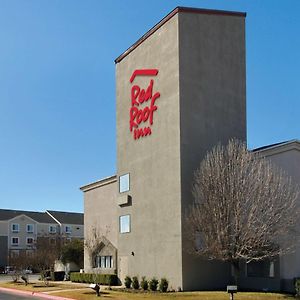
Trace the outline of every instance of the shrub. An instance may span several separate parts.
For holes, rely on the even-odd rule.
[[[135,275],[132,279],[132,287],[137,290],[139,289],[140,285],[139,284],[138,277],[136,276]]]
[[[145,276],[143,276],[140,284],[141,288],[145,291],[148,290],[148,281],[147,281]]]
[[[127,288],[131,288],[132,280],[130,276],[126,276],[124,280],[125,287]]]
[[[165,278],[161,278],[159,286],[159,290],[162,292],[167,292],[168,286],[168,280]]]
[[[157,289],[158,284],[158,280],[154,277],[150,280],[149,285],[149,287],[151,291],[156,291]]]
[[[70,279],[72,282],[89,283],[96,283],[104,285],[118,285],[118,279],[117,275],[113,274],[105,274],[85,273],[73,272],[71,273],[70,274]]]

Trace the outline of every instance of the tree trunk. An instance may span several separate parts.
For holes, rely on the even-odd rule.
[[[234,260],[232,261],[231,262],[231,263],[233,274],[232,273],[233,277],[233,282],[235,285],[239,285],[238,284],[240,273],[240,269],[239,260]]]

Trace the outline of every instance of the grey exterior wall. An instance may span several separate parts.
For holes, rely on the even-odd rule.
[[[179,44],[180,96],[180,145],[182,218],[184,218],[185,211],[193,199],[191,193],[194,171],[198,168],[206,153],[218,143],[226,144],[230,138],[237,138],[246,142],[246,91],[245,68],[245,18],[240,16],[193,14],[184,12],[179,14]],[[225,288],[228,283],[229,269],[227,264],[216,262],[205,262],[191,255],[183,248],[183,288],[187,290]],[[183,239],[183,245],[187,244]]]
[[[26,240],[27,242],[27,238],[33,238],[35,241],[37,237],[37,222],[25,215],[20,215],[10,220],[8,220],[8,237],[9,249],[12,250],[31,249],[33,245],[27,245]],[[27,224],[32,224],[34,225],[34,229],[33,233],[28,233],[26,229],[27,225]],[[19,244],[16,246],[12,245],[11,240],[14,236],[19,238]],[[12,228],[12,224],[19,224],[19,232],[14,233],[11,229]]]
[[[4,267],[4,266],[8,265],[8,237],[6,236],[0,236],[0,246],[1,244],[0,251],[0,267]]]
[[[264,151],[261,151],[261,155],[264,156],[277,166],[284,170],[288,176],[291,176],[296,184],[300,185],[300,146],[299,142],[295,142],[290,144],[277,147],[273,149],[269,149]],[[298,241],[295,251],[289,254],[280,257],[280,268],[281,290],[289,292],[294,292],[294,279],[300,277],[300,241]],[[299,198],[299,204],[300,202],[300,196]]]
[[[3,267],[7,265],[8,263],[8,225],[7,221],[0,221],[0,267]]]
[[[204,262],[188,254],[184,248],[185,242],[182,228],[185,210],[191,202],[191,188],[194,172],[207,151],[219,143],[227,143],[228,139],[235,137],[246,141],[245,66],[245,48],[244,17],[239,16],[184,12],[179,12],[145,40],[116,65],[117,77],[117,176],[130,172],[130,190],[127,194],[132,197],[132,205],[118,207],[118,215],[131,214],[131,233],[118,235],[119,272],[121,280],[127,275],[167,277],[172,288],[182,288],[186,290],[205,288],[211,289],[224,287],[228,281],[229,271],[228,265],[214,262]],[[154,91],[159,91],[161,95],[157,102],[158,109],[155,113],[151,135],[135,141],[129,129],[129,110],[131,105],[130,94],[131,86],[129,79],[135,69],[158,69],[159,73],[154,79]],[[135,78],[134,83],[146,88],[148,84],[149,77]]]
[[[115,178],[111,178],[108,180],[104,180],[98,184],[83,190],[84,190],[84,234],[85,240],[89,239],[94,229],[96,229],[99,236],[105,236],[114,247],[111,252],[107,252],[103,249],[104,256],[110,253],[114,258],[114,265],[113,270],[93,270],[92,258],[86,248],[84,254],[84,266],[85,272],[90,272],[95,271],[98,273],[104,272],[105,273],[116,273],[114,271],[117,267],[116,250],[118,241],[117,240],[118,224],[117,209],[117,205],[116,201],[117,197],[117,183]]]
[[[181,240],[181,206],[180,199],[181,195],[180,178],[180,130],[179,93],[179,64],[178,41],[178,16],[176,15],[160,28],[120,62],[116,65],[117,87],[117,172],[118,176],[130,172],[130,190],[127,194],[132,197],[132,205],[118,207],[118,216],[130,214],[131,218],[131,232],[118,235],[119,276],[122,281],[126,275],[134,275],[160,278],[164,276],[170,280],[170,284],[172,288],[182,287]],[[129,129],[129,112],[131,105],[130,93],[132,84],[128,81],[135,69],[159,69],[157,77],[137,77],[133,82],[144,88],[148,86],[150,79],[154,79],[153,92],[160,92],[160,97],[156,102],[158,109],[154,113],[154,118],[151,135],[135,140]]]

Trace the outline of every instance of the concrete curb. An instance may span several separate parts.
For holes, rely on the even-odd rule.
[[[49,295],[44,293],[38,292],[25,291],[21,290],[6,288],[0,287],[0,291],[16,294],[30,296],[34,297],[38,297],[46,299],[57,300],[73,300],[75,299]]]

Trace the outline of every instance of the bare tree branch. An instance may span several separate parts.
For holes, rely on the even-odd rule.
[[[247,151],[245,144],[232,139],[226,147],[219,145],[209,152],[201,163],[199,169],[195,172],[193,189],[193,193],[195,201],[188,211],[186,220],[188,236],[192,242],[191,249],[196,253],[207,258],[233,262],[242,259],[248,262],[262,260],[266,258],[272,258],[292,250],[296,242],[296,229],[299,216],[299,187],[281,170],[266,159],[258,157],[255,153]]]

